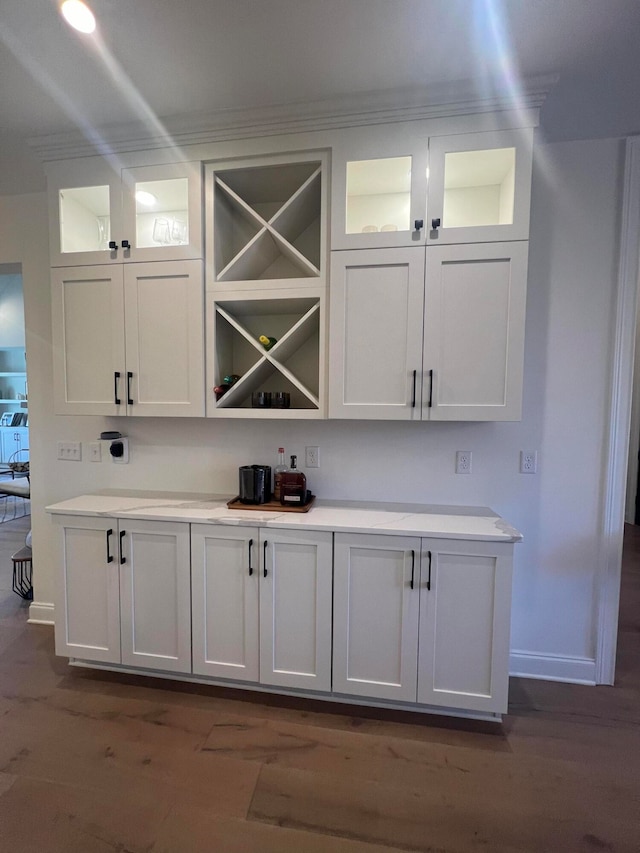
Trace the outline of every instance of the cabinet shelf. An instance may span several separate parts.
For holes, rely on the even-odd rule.
[[[319,297],[305,298],[272,298],[265,300],[248,299],[244,300],[226,299],[215,302],[213,308],[214,349],[215,357],[214,384],[221,385],[225,376],[235,374],[241,377],[215,404],[215,414],[232,414],[244,409],[244,416],[285,418],[299,416],[301,412],[310,416],[320,411],[320,345],[321,305]],[[290,394],[290,408],[252,408],[252,394],[257,391],[286,392]],[[268,352],[259,341],[260,334],[277,338],[277,342]]]
[[[318,161],[262,166],[243,165],[236,168],[223,168],[214,172],[212,184],[213,199],[212,208],[213,280],[218,283],[302,279],[318,279],[321,275],[322,243],[321,213],[322,209],[322,168]]]

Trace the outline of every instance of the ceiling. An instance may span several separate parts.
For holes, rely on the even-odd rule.
[[[490,80],[516,88],[520,78],[557,73],[559,77],[542,110],[542,129],[549,140],[626,135],[640,130],[640,0],[324,0],[88,0],[98,19],[99,34],[89,37],[71,31],[58,14],[56,0],[0,0],[0,194],[40,190],[44,185],[41,166],[24,141],[33,136],[81,130],[90,135],[92,127],[146,118],[215,113],[224,109],[261,107],[336,98],[367,92],[429,87],[459,81],[473,81],[481,88]]]

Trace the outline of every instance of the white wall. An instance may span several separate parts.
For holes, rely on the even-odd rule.
[[[21,273],[16,273],[7,274],[2,271],[12,268],[8,266],[0,267],[0,347],[25,347],[24,302]],[[21,364],[19,367],[5,367],[4,370],[25,370]]]
[[[526,372],[523,421],[511,424],[346,422],[277,422],[53,417],[52,413],[50,333],[45,200],[43,195],[0,199],[0,262],[22,261],[26,309],[32,442],[35,602],[53,601],[51,551],[53,529],[43,510],[45,503],[105,487],[235,493],[238,465],[252,462],[275,463],[278,445],[303,459],[305,444],[320,445],[322,468],[308,472],[311,489],[322,497],[489,505],[523,531],[525,541],[516,547],[512,629],[513,667],[516,671],[568,678],[593,678],[595,650],[595,581],[600,540],[605,431],[616,271],[621,145],[615,140],[539,145],[534,176],[526,348]],[[57,440],[91,441],[105,428],[122,428],[131,438],[131,464],[56,462]],[[520,449],[539,451],[539,474],[522,476],[518,471]],[[473,474],[454,475],[455,449],[473,450]]]

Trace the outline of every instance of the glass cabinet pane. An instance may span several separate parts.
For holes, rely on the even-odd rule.
[[[109,186],[79,187],[59,190],[60,232],[61,253],[101,251],[107,249],[110,236],[110,202]]]
[[[346,203],[346,233],[351,234],[383,231],[410,231],[411,174],[412,160],[411,156],[353,161],[347,162]]]
[[[447,228],[493,225],[513,224],[514,217],[515,163],[515,147],[497,149],[451,152],[445,154],[444,181],[444,202],[442,227]]]
[[[187,245],[189,240],[188,203],[188,177],[161,180],[135,182],[136,236],[136,248]]]

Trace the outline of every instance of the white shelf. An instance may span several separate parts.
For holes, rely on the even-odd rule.
[[[234,168],[222,167],[213,171],[211,196],[208,206],[212,215],[213,282],[259,282],[298,279],[318,279],[321,274],[323,248],[322,209],[322,169],[320,161],[303,161],[294,163],[278,163],[271,165],[234,164]]]
[[[320,297],[272,298],[266,299],[222,300],[213,304],[214,317],[215,385],[221,385],[226,375],[238,374],[240,378],[215,404],[215,413],[230,416],[237,411],[250,412],[253,417],[295,417],[296,413],[320,412],[320,324],[321,310]],[[252,394],[257,391],[283,391],[290,394],[291,404],[289,409],[252,407]],[[277,343],[267,351],[258,340],[262,334],[277,338]]]

